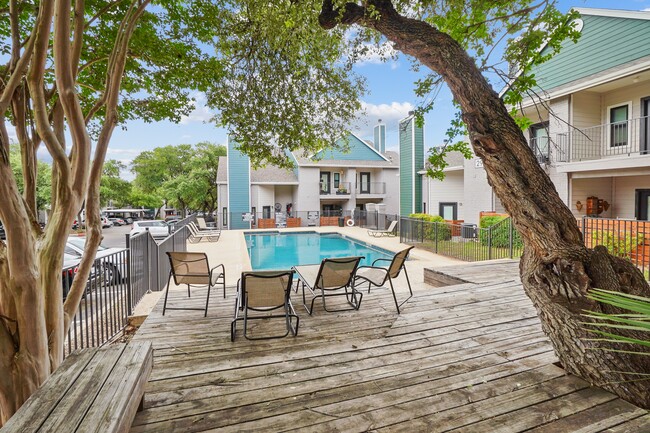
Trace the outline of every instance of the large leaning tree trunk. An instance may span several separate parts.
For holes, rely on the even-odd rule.
[[[78,93],[77,75],[84,68],[80,61],[86,24],[84,1],[44,0],[34,3],[9,1],[11,29],[11,57],[0,84],[0,216],[6,231],[6,243],[0,241],[0,427],[62,362],[65,337],[83,294],[101,237],[99,214],[99,182],[107,146],[116,123],[117,102],[131,35],[148,2],[135,0],[129,6],[116,36],[108,63],[102,97],[84,112]],[[88,223],[86,249],[65,302],[63,300],[61,274],[64,247],[72,222],[85,199]],[[44,232],[38,224],[35,195],[36,149],[43,143],[53,160],[51,213]],[[20,193],[9,162],[10,143],[7,124],[7,112],[11,117],[21,149],[25,192]],[[101,125],[92,163],[88,120],[101,118]],[[33,12],[33,29],[25,41],[20,20]],[[66,147],[64,132],[67,128],[72,142]]]
[[[524,241],[525,250],[520,267],[524,289],[537,308],[544,330],[549,337],[561,362],[565,369],[641,407],[650,408],[649,382],[641,374],[650,372],[650,356],[645,356],[600,350],[603,346],[610,349],[625,348],[616,344],[588,341],[594,336],[584,328],[584,310],[612,313],[611,308],[585,298],[589,288],[601,288],[649,297],[650,289],[641,272],[629,261],[609,255],[605,248],[586,249],[574,217],[557,193],[550,179],[540,167],[521,131],[498,96],[489,85],[471,58],[453,38],[422,21],[404,17],[397,12],[390,1],[368,0],[362,4],[346,3],[344,11],[334,8],[331,1],[324,1],[319,21],[324,28],[354,24],[374,29],[393,42],[400,51],[414,57],[444,78],[460,107],[474,151],[483,161],[490,184],[508,212]],[[642,339],[646,337],[630,331],[627,335]]]

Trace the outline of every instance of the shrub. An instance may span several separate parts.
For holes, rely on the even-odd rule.
[[[499,248],[508,248],[510,243],[510,223],[500,223],[510,217],[498,216],[485,216],[480,219],[479,227],[486,230],[480,230],[481,234],[480,241],[482,245],[488,245],[490,234],[492,238],[491,246]],[[521,249],[523,246],[523,242],[518,232],[513,227],[512,239],[514,249]],[[488,230],[491,226],[493,229]]]
[[[425,224],[415,224],[414,230],[412,232],[414,236],[418,239],[424,238],[425,241],[446,240],[451,239],[451,227],[441,216],[418,213],[409,214],[409,218],[423,221]],[[437,234],[437,240],[436,237],[436,232]]]
[[[630,233],[619,233],[608,231],[594,231],[592,234],[592,239],[593,245],[601,245],[605,246],[610,254],[620,257],[629,258],[631,253],[640,245],[644,242],[644,238],[643,234],[634,235]]]

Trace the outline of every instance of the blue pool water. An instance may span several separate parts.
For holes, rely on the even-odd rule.
[[[371,265],[373,261],[379,258],[385,258],[392,259],[393,253],[382,249],[363,244],[338,234],[321,234],[313,232],[284,234],[274,233],[245,234],[246,241],[252,268],[254,270],[290,269],[294,265],[318,264],[325,258],[356,256],[365,256],[359,265]]]

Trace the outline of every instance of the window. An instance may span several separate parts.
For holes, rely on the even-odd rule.
[[[625,105],[613,107],[609,109],[610,135],[610,147],[627,146],[628,144],[628,129],[629,109],[629,105]]]
[[[256,207],[252,207],[251,210],[253,218],[252,221],[252,225],[255,225],[256,223]]]
[[[364,193],[369,194],[370,192],[370,172],[361,172],[360,175],[360,193]]]
[[[644,221],[648,221],[650,216],[650,189],[639,189],[635,190],[636,202],[635,217],[639,220]]]
[[[540,163],[548,162],[550,154],[549,143],[548,122],[544,122],[529,126],[530,138],[530,145],[536,157]]]
[[[442,203],[442,201],[439,205],[439,215],[443,217],[443,219],[448,220],[457,220],[457,203]]]
[[[271,218],[271,206],[263,206],[263,213],[262,217],[266,219],[267,219]]]
[[[227,207],[224,207],[223,210],[223,225],[224,227],[228,226],[228,211]]]
[[[338,189],[339,188],[340,180],[340,173],[334,173],[334,178],[333,176],[334,182],[334,189]]]
[[[331,189],[330,185],[331,181],[331,173],[329,172],[321,172],[320,175],[320,193],[323,194],[329,194],[331,193]]]

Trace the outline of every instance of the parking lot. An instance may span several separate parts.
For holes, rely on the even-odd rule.
[[[131,229],[131,225],[129,224],[122,226],[115,226],[103,229],[103,240],[101,244],[106,247],[125,248],[126,246],[126,235],[128,235]]]

